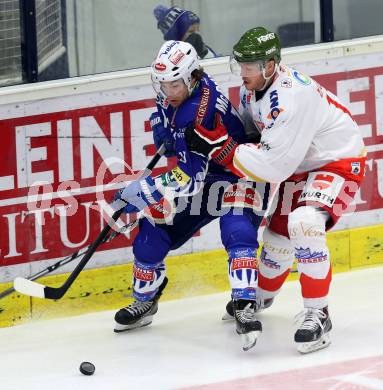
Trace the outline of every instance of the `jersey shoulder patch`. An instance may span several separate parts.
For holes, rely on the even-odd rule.
[[[289,88],[299,86],[308,86],[312,84],[315,84],[315,81],[310,77],[296,69],[285,65],[281,65],[280,68],[280,73],[281,79],[280,83],[282,87],[287,88]],[[288,81],[284,81],[288,79],[289,79],[293,82]]]
[[[297,70],[293,69],[291,69],[293,78],[300,84],[304,86],[308,86],[312,83],[312,79],[308,76],[302,73]]]

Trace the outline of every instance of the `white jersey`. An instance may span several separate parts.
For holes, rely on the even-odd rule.
[[[285,180],[293,174],[312,171],[328,163],[343,159],[361,156],[364,152],[364,145],[361,133],[347,108],[340,102],[338,98],[309,77],[291,68],[281,65],[273,82],[260,100],[256,101],[255,93],[242,86],[241,91],[241,102],[240,112],[248,128],[250,122],[261,134],[260,144],[242,144],[236,149],[233,161],[233,166],[248,178],[254,180],[261,179],[265,181],[277,183]]]

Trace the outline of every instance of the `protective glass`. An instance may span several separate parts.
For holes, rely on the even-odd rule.
[[[230,61],[230,68],[232,73],[239,76],[244,77],[253,77],[258,75],[261,74],[264,68],[264,62],[262,61],[246,62],[240,62],[236,61],[236,59],[232,57]]]
[[[153,87],[156,93],[160,93],[161,92],[168,97],[177,97],[181,95],[185,92],[186,85],[183,79],[179,79],[174,81],[165,82],[161,82],[157,81],[152,78],[152,81]]]

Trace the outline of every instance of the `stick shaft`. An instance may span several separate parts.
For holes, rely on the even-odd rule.
[[[60,299],[71,286],[90,259],[101,243],[105,241],[113,223],[118,220],[124,209],[120,209],[115,212],[112,217],[112,222],[107,224],[96,238],[95,241],[90,244],[86,250],[84,256],[69,276],[62,286],[56,288],[40,285],[22,278],[16,278],[14,284],[15,289],[24,293],[31,292],[29,295],[33,295],[51,299]],[[164,145],[162,145],[147,166],[140,177],[141,178],[150,174],[152,170],[158,162],[165,151]],[[41,289],[45,290],[43,296],[41,296]]]

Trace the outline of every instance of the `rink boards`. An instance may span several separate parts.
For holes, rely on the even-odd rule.
[[[27,276],[33,274],[91,242],[102,228],[110,210],[106,207],[115,190],[106,189],[105,185],[122,173],[128,174],[130,168],[136,172],[147,164],[154,152],[148,118],[154,110],[154,97],[147,68],[24,86],[8,87],[0,89],[0,130],[2,139],[0,153],[7,157],[0,167],[0,283],[5,289],[17,275]],[[364,39],[284,50],[284,62],[311,76],[337,95],[346,103],[362,130],[368,152],[367,175],[354,203],[355,210],[342,218],[335,231],[328,236],[334,270],[339,271],[383,262],[383,66],[383,38],[376,37]],[[91,269],[84,272],[65,297],[57,303],[13,295],[0,301],[0,325],[8,325],[30,318],[41,318],[118,307],[128,302],[124,295],[130,293],[131,264],[123,265],[132,259],[131,247],[134,234],[121,236],[100,249],[89,263]],[[218,227],[215,223],[203,229],[167,261],[171,281],[164,298],[172,299],[184,296],[228,290],[225,254],[221,249]],[[227,57],[204,62],[204,66],[234,103],[238,103],[239,80],[229,73]],[[53,285],[62,283],[66,276],[59,275],[41,280]],[[169,166],[163,158],[154,173],[160,173]],[[67,272],[73,269],[73,262],[58,272]],[[39,197],[38,190],[44,192],[44,198]]]
[[[74,315],[96,311],[115,309],[125,306],[131,302],[131,285],[132,263],[124,265],[119,265],[87,270],[83,271],[66,295],[58,301],[52,301],[35,298],[31,298],[15,293],[6,298],[0,299],[0,326],[8,326],[30,320],[35,320]],[[169,300],[227,291],[229,296],[229,285],[227,275],[227,259],[225,251],[223,249],[168,257],[166,263],[169,282],[161,300]],[[374,226],[350,229],[328,233],[328,241],[331,257],[333,272],[344,272],[362,267],[375,266],[383,263],[383,224]],[[60,286],[66,279],[68,274],[61,274],[38,279],[44,284],[52,286]],[[292,272],[287,280],[296,280],[297,272]],[[12,285],[8,283],[3,285],[4,289]],[[350,286],[351,289],[358,286]]]

